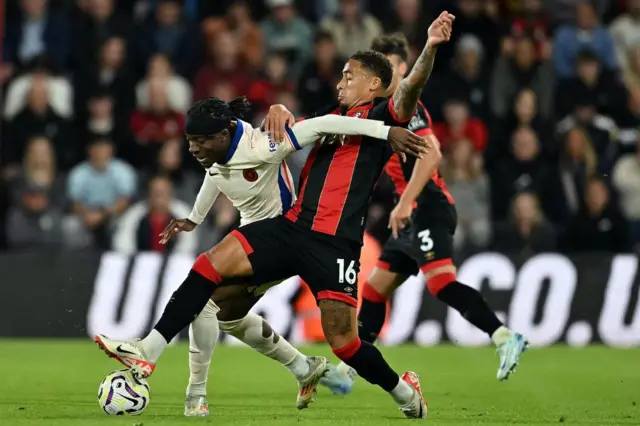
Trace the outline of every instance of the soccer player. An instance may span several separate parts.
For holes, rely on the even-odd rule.
[[[405,416],[412,418],[426,418],[427,406],[421,393],[418,375],[408,371],[400,377],[386,362],[376,347],[358,337],[356,308],[357,304],[357,276],[368,201],[376,183],[392,153],[388,145],[363,137],[341,137],[342,144],[315,145],[301,173],[299,197],[293,207],[283,216],[251,223],[234,231],[215,247],[198,258],[185,282],[177,289],[156,326],[146,338],[136,343],[114,341],[98,336],[103,346],[140,376],[147,376],[152,373],[157,360],[169,341],[201,311],[211,296],[212,288],[239,278],[255,277],[255,284],[277,281],[296,274],[307,282],[318,300],[325,337],[336,355],[356,370],[360,376],[388,392]],[[400,85],[391,98],[384,97],[393,77],[393,68],[386,56],[374,51],[363,51],[352,55],[343,69],[343,77],[338,86],[340,104],[332,113],[354,117],[381,120],[388,124],[407,125],[413,114],[422,88],[429,76],[435,58],[436,46],[449,40],[454,16],[444,12],[429,27],[427,53],[419,62],[419,70],[411,79]],[[225,127],[213,139],[228,138],[229,129]],[[130,354],[113,353],[119,345]]]
[[[420,146],[425,144],[421,138],[402,128],[384,126],[383,122],[331,115],[315,118],[296,124],[289,131],[287,143],[277,144],[269,139],[261,130],[251,128],[249,124],[238,119],[251,107],[244,98],[239,98],[228,104],[218,99],[210,98],[198,102],[189,110],[186,128],[191,152],[206,170],[205,178],[192,212],[188,219],[174,220],[161,235],[163,244],[178,232],[192,230],[202,222],[220,192],[224,193],[241,212],[241,226],[266,218],[276,217],[289,210],[295,201],[290,173],[283,158],[333,132],[348,135],[361,135],[387,140],[394,149],[419,155]],[[206,380],[212,355],[219,330],[235,336],[262,354],[280,362],[292,372],[299,382],[298,408],[305,408],[313,396],[318,381],[327,371],[327,360],[322,357],[305,357],[271,329],[268,323],[256,314],[244,312],[240,316],[229,311],[228,303],[220,303],[226,310],[222,312],[216,302],[211,299],[190,327],[190,377],[185,406],[185,416],[208,416],[208,404],[206,400]],[[268,284],[248,291],[245,287],[240,295],[250,303],[242,303],[239,309],[248,308],[266,291]],[[108,340],[97,337],[98,342],[114,354],[127,355],[125,346],[109,347]],[[328,386],[337,394],[336,387],[351,385],[343,380],[329,377]],[[337,142],[334,138],[324,138],[324,143]],[[223,321],[218,321],[217,315],[223,315]],[[369,141],[378,145],[382,142]]]
[[[497,377],[500,381],[507,379],[518,363],[520,355],[527,347],[527,341],[522,335],[511,331],[498,319],[477,290],[457,281],[456,268],[452,261],[453,249],[453,236],[456,228],[457,216],[454,201],[437,169],[439,158],[438,142],[431,130],[431,119],[425,107],[421,103],[410,123],[409,129],[429,140],[432,152],[438,154],[415,160],[411,157],[404,163],[394,154],[384,169],[394,184],[399,200],[390,217],[390,224],[393,234],[385,244],[377,266],[362,287],[362,301],[358,319],[360,339],[373,343],[377,339],[385,320],[388,299],[396,288],[421,270],[425,276],[430,293],[456,310],[468,321],[489,335],[498,349],[500,361]],[[408,44],[406,38],[399,34],[378,37],[373,43],[372,49],[385,54],[394,65],[394,77],[388,92],[393,93],[407,72]],[[338,367],[339,373],[353,376],[354,372],[342,362]]]

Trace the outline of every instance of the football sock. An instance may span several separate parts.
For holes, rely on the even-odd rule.
[[[491,336],[491,338],[493,342],[496,346],[499,346],[505,343],[509,340],[513,334],[513,332],[506,327],[504,326],[500,326]]]
[[[303,355],[286,340],[273,330],[269,324],[261,317],[255,313],[249,312],[244,318],[232,321],[220,322],[221,330],[237,338],[258,352],[281,363],[286,368],[299,380],[305,377],[309,371],[309,367],[306,356]]]
[[[446,284],[440,287],[435,294],[437,298],[459,311],[464,318],[472,324],[489,335],[492,336],[503,324],[489,307],[480,292],[470,287],[455,280],[455,275],[451,274],[441,274],[428,280],[428,284],[429,290],[433,292],[431,283],[436,279],[453,279]],[[452,277],[443,277],[448,275]]]
[[[367,282],[365,282],[362,289],[362,300],[360,310],[358,317],[359,336],[362,341],[373,343],[377,340],[379,334],[384,324],[386,316],[387,298],[381,294]]]
[[[146,337],[136,344],[142,349],[142,350],[147,360],[153,363],[155,363],[161,354],[168,344],[168,341],[154,328]]]
[[[377,348],[370,343],[357,338],[342,348],[333,349],[334,354],[340,359],[357,371],[359,376],[371,383],[379,386],[386,391],[390,392],[394,391],[398,384],[399,377],[387,363]]]
[[[173,294],[166,306],[160,319],[154,328],[165,340],[163,348],[155,348],[156,340],[145,342],[147,338],[142,341],[143,348],[154,363],[166,345],[183,329],[192,322],[203,309],[209,300],[216,284],[223,280],[205,255],[201,254],[197,259],[185,280]]]
[[[219,326],[217,317],[218,307],[210,300],[203,310],[191,324],[189,330],[189,367],[190,371],[189,382],[186,392],[187,396],[206,396],[206,387],[209,369],[212,357],[219,333]]]
[[[414,392],[414,388],[406,382],[399,378],[398,382],[396,386],[393,390],[389,392],[396,403],[401,404],[405,404],[409,402],[413,397]]]

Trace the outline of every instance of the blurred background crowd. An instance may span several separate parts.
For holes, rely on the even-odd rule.
[[[204,225],[167,246],[159,246],[157,236],[172,217],[183,218],[189,214],[204,173],[188,153],[183,137],[184,114],[194,100],[213,95],[226,100],[245,94],[254,105],[251,120],[258,125],[270,105],[281,102],[298,117],[335,103],[335,89],[346,56],[369,47],[376,35],[402,31],[410,42],[412,62],[423,48],[429,23],[445,8],[456,15],[452,40],[438,51],[434,72],[422,95],[444,154],[441,171],[456,201],[459,217],[455,248],[461,252],[491,249],[525,255],[548,251],[575,252],[580,251],[631,252],[640,246],[640,0],[7,0],[4,15],[1,76],[0,248],[11,250],[45,248],[108,248],[128,253],[143,250],[192,253],[212,245],[239,222],[236,210],[221,196]],[[381,242],[388,236],[387,216],[395,201],[390,182],[383,177],[374,195],[368,223],[369,234]],[[294,174],[302,167],[304,151],[289,159]]]

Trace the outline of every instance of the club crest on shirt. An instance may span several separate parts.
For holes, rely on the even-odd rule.
[[[243,177],[249,182],[254,182],[258,179],[258,175],[256,171],[252,168],[248,169],[244,169],[243,172]]]

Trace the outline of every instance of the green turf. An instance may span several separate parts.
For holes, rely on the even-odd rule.
[[[235,425],[359,425],[374,426],[407,422],[385,392],[359,380],[353,394],[337,398],[323,388],[308,410],[295,410],[296,383],[285,369],[248,349],[221,347],[216,350],[209,386],[212,415],[208,418],[182,418],[183,394],[187,379],[187,351],[185,345],[168,349],[150,382],[152,397],[148,410],[139,417],[109,417],[97,406],[97,388],[104,375],[120,367],[89,342],[21,341],[0,340],[0,425],[42,425],[87,426],[99,424],[128,425],[194,425],[198,424]],[[508,382],[500,383],[494,378],[497,361],[492,349],[469,349],[444,346],[429,348],[406,346],[382,349],[389,362],[399,371],[412,369],[420,373],[424,393],[429,402],[429,423],[434,424],[459,425],[555,424],[559,423],[593,425],[640,424],[640,374],[638,350],[616,350],[599,347],[576,349],[561,347],[539,350],[534,349],[524,355],[520,368]],[[305,353],[331,355],[326,346],[304,347]]]

